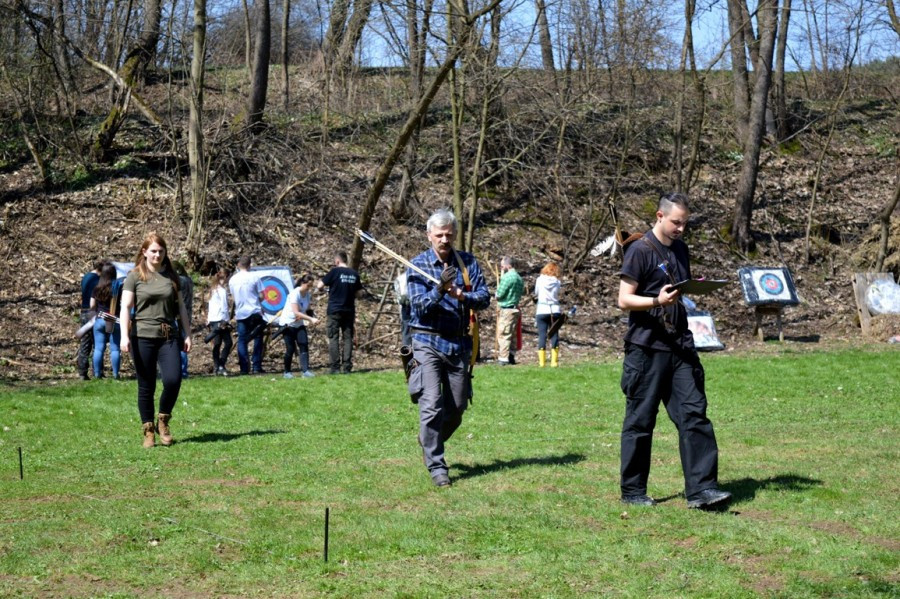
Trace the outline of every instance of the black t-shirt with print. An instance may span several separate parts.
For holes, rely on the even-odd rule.
[[[322,282],[329,287],[329,296],[327,308],[327,314],[355,312],[355,297],[357,292],[362,289],[360,278],[356,271],[348,267],[334,267],[323,277]]]
[[[676,240],[668,247],[659,242],[651,230],[641,238],[629,244],[626,249],[620,276],[626,276],[637,282],[636,294],[647,297],[657,297],[664,286],[691,278],[689,251],[687,245],[682,240]],[[688,326],[686,309],[679,300],[673,306],[660,306],[647,311],[630,311],[628,329],[624,341],[656,350],[672,351],[681,348],[694,348],[693,338]],[[667,332],[667,321],[674,332]]]

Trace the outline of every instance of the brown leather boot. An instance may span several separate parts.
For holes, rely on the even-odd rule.
[[[146,422],[142,424],[143,438],[143,448],[153,448],[155,445],[155,428],[153,422]]]
[[[174,442],[168,425],[171,418],[171,414],[158,413],[157,427],[160,437],[160,443],[164,446],[169,446]]]

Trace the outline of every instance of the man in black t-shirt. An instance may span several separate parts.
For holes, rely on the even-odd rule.
[[[355,314],[355,300],[362,290],[359,274],[347,265],[348,257],[346,252],[340,251],[334,254],[334,266],[317,284],[317,289],[327,286],[330,290],[327,308],[326,332],[329,342],[330,374],[336,374],[340,372],[349,373],[352,369],[352,356]]]
[[[621,500],[627,504],[651,506],[657,503],[646,494],[650,467],[652,437],[661,400],[679,432],[679,445],[688,507],[706,509],[722,507],[730,500],[732,494],[718,489],[717,471],[718,449],[712,425],[706,416],[707,402],[704,385],[704,371],[695,349],[680,291],[671,289],[671,284],[691,278],[688,246],[681,240],[689,215],[687,195],[672,193],[660,197],[656,222],[651,230],[625,248],[618,298],[619,308],[630,311],[621,384],[627,399],[621,439]]]

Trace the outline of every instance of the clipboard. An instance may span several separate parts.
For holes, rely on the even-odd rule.
[[[672,289],[680,290],[683,294],[700,295],[712,293],[729,283],[731,281],[725,280],[699,279],[688,279],[672,285]]]

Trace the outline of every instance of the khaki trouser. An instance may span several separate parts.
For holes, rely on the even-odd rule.
[[[520,312],[519,308],[500,308],[497,327],[498,345],[498,360],[504,361],[508,361],[511,353],[515,354],[515,338]]]

